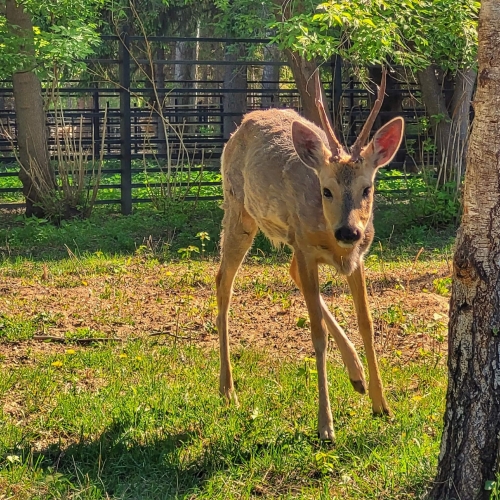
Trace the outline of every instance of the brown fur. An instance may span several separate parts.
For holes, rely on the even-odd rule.
[[[217,280],[217,294],[219,310],[217,321],[221,344],[221,368],[220,391],[229,398],[235,398],[229,356],[227,316],[234,277],[259,228],[276,244],[288,244],[294,251],[291,269],[292,277],[305,297],[311,323],[311,331],[317,359],[320,405],[318,430],[322,439],[333,439],[333,430],[326,376],[326,352],[327,335],[323,327],[323,319],[337,343],[354,386],[361,393],[366,385],[362,365],[352,345],[320,297],[317,267],[321,262],[332,265],[342,274],[347,275],[355,300],[361,332],[365,341],[371,377],[369,389],[375,413],[385,413],[389,411],[383,395],[373,344],[373,328],[367,304],[362,261],[373,239],[373,183],[378,166],[390,160],[400,145],[391,138],[402,132],[402,120],[390,122],[361,153],[362,161],[355,162],[344,150],[333,163],[325,132],[290,109],[250,112],[225,146],[222,159],[222,170],[225,214],[223,222],[222,258]],[[358,232],[359,240],[352,243],[338,240],[335,232],[342,227]],[[332,197],[323,196],[325,188],[331,192]],[[387,152],[387,136],[393,142]],[[367,197],[363,194],[366,188],[371,188]]]

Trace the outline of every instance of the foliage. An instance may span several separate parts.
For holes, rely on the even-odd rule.
[[[355,65],[360,67],[385,61],[406,66],[415,70],[422,69],[434,63],[446,70],[455,71],[475,64],[477,44],[477,18],[480,2],[473,0],[385,0],[363,1],[340,0],[319,3],[314,14],[306,13],[297,14],[276,24],[279,29],[278,42],[284,47],[289,47],[303,54],[328,59],[334,54],[338,54]]]
[[[27,0],[22,2],[26,11],[32,16],[35,50],[35,60],[23,53],[20,48],[25,42],[8,24],[4,16],[0,18],[0,78],[9,78],[14,72],[35,70],[41,78],[51,77],[65,68],[71,68],[75,71],[82,70],[84,64],[77,61],[90,55],[99,42],[98,32],[100,10],[109,0],[62,0],[54,1]]]
[[[419,233],[418,240],[424,242],[427,237],[423,235],[436,230],[455,231],[461,212],[460,197],[455,183],[451,182],[444,185],[438,185],[432,171],[423,170],[421,174],[404,176],[398,171],[384,171],[379,172],[376,191],[378,200],[377,211],[375,218],[376,234],[383,238],[389,237],[394,231],[403,232],[409,231],[415,234]]]
[[[108,5],[102,15],[109,21],[102,26],[103,34],[116,34],[116,30],[125,25],[129,28],[130,34],[148,36],[194,36],[196,27],[196,20],[206,18],[209,12],[213,10],[213,2],[206,0],[141,0],[137,1],[125,0],[115,0]]]
[[[236,1],[224,0],[215,0],[217,11],[215,17],[214,29],[215,33],[225,36],[240,38],[249,37],[253,36],[258,37],[266,36],[270,24],[272,12],[275,10],[275,3],[271,0],[265,0],[260,2],[256,2],[252,0],[240,0]]]

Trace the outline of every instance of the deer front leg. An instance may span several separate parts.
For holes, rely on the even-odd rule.
[[[238,404],[237,396],[235,391],[230,360],[229,336],[228,327],[228,315],[232,292],[232,288],[235,276],[244,257],[251,245],[257,230],[257,225],[242,206],[237,209],[226,211],[223,222],[224,229],[221,243],[222,251],[221,264],[216,279],[218,314],[216,322],[219,335],[220,353],[220,379],[219,390],[221,395],[225,396],[227,400]]]
[[[320,299],[323,317],[329,332],[333,337],[336,344],[339,350],[343,361],[347,369],[351,383],[356,391],[362,394],[366,393],[366,384],[363,366],[360,360],[353,344],[347,337],[341,326],[337,322],[329,310],[321,294]],[[290,268],[290,274],[300,291],[303,293],[297,266],[297,262],[294,254]]]
[[[333,426],[333,421],[329,399],[327,375],[326,363],[327,355],[328,335],[323,323],[323,316],[319,290],[318,271],[317,262],[308,261],[303,254],[296,252],[295,257],[301,285],[301,290],[304,296],[310,319],[312,340],[315,352],[318,377],[319,400],[318,421],[318,431],[320,439],[333,441],[335,437]]]
[[[363,340],[368,364],[369,374],[369,395],[372,402],[373,413],[376,415],[390,414],[390,410],[384,396],[383,386],[379,371],[376,353],[374,346],[374,332],[372,319],[368,304],[368,298],[366,288],[364,272],[364,265],[362,260],[357,268],[347,279],[354,301],[358,322],[358,326]]]

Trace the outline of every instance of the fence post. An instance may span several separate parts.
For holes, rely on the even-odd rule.
[[[93,85],[97,89],[92,93],[93,99],[93,105],[92,124],[94,147],[94,158],[99,159],[101,150],[100,125],[100,119],[99,88],[99,84],[96,80]]]
[[[130,43],[128,31],[128,27],[124,27],[119,48],[120,63],[119,70],[120,96],[120,122],[121,178],[121,213],[128,216],[132,211],[132,186],[131,163],[131,135],[130,82]]]

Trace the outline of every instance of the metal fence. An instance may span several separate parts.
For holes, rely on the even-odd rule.
[[[104,41],[117,58],[98,58],[87,61],[88,72],[79,81],[67,81],[57,87],[57,106],[48,106],[47,119],[49,148],[54,158],[57,150],[71,143],[84,151],[89,158],[104,158],[98,203],[107,204],[119,203],[123,214],[131,213],[133,204],[151,201],[151,194],[161,195],[174,177],[176,188],[185,188],[183,199],[213,199],[219,197],[213,188],[219,185],[219,159],[228,134],[227,125],[238,120],[244,112],[265,107],[288,107],[301,111],[301,100],[286,62],[278,57],[268,58],[269,39],[184,38],[153,37],[146,40],[125,34],[121,37],[106,36]],[[333,60],[330,65],[323,65],[323,81],[330,107],[339,109],[339,127],[349,144],[369,112],[370,92],[365,86],[351,78],[342,80],[339,60]],[[21,189],[15,164],[16,124],[12,90],[7,82],[0,83],[0,208],[23,206],[19,199]],[[424,112],[415,97],[419,92],[417,86],[405,83],[390,90],[399,94],[407,124],[415,123]],[[227,78],[227,67],[245,72],[245,85],[236,88]],[[187,59],[178,58],[180,43],[195,46],[194,55]],[[236,95],[243,95],[241,110],[227,105],[227,99]],[[236,59],[227,55],[234,46],[246,46],[245,54]],[[395,160],[393,167],[402,167],[407,155],[403,149]],[[390,119],[391,111],[381,111],[381,120]],[[406,140],[416,140],[415,134],[410,132]]]

